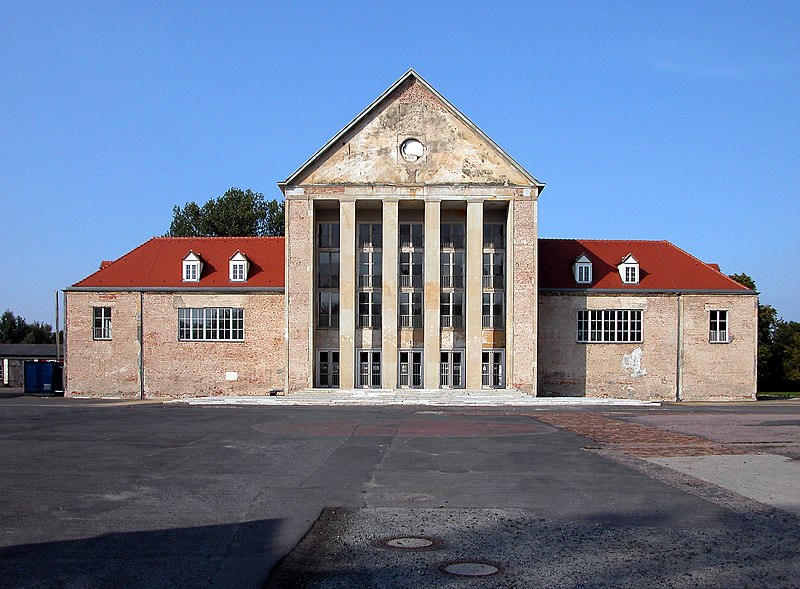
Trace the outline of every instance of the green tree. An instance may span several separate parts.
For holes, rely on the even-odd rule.
[[[35,322],[28,324],[25,319],[20,316],[15,315],[11,310],[6,310],[0,317],[0,343],[16,344],[21,343],[44,344],[51,343],[55,343],[55,335],[50,324]]]
[[[211,199],[201,206],[192,201],[185,204],[183,208],[177,205],[173,209],[173,218],[167,236],[278,236],[284,234],[284,202],[275,200],[267,201],[263,194],[234,187],[225,192],[221,197]]]
[[[796,390],[800,385],[800,322],[778,320],[773,336],[773,348],[775,356],[780,362],[777,367],[780,371],[781,381],[780,386],[785,390]]]
[[[27,330],[27,324],[23,318],[14,314],[11,310],[6,310],[0,317],[0,343],[21,343]]]

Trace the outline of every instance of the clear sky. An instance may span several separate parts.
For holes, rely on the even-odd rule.
[[[219,196],[231,186],[253,189],[273,198],[281,196],[275,182],[283,180],[411,66],[536,177],[548,184],[540,199],[540,235],[548,237],[667,239],[727,273],[746,272],[755,278],[765,303],[774,305],[785,319],[800,321],[800,2],[450,2],[279,3],[257,2],[48,2],[0,0],[0,312],[8,308],[30,320],[53,322],[53,293],[94,272],[102,259],[114,259],[169,228],[172,205]]]

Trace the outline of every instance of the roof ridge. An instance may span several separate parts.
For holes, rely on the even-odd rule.
[[[583,242],[602,242],[625,243],[632,243],[636,242],[643,243],[670,243],[669,241],[661,239],[606,239],[584,238],[541,238],[540,236],[539,241],[560,241]]]
[[[285,236],[155,236],[150,239],[165,240],[212,240],[233,239],[237,240],[246,239],[261,239],[265,240],[274,239],[285,239]]]

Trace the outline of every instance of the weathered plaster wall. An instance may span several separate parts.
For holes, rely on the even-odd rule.
[[[65,396],[81,395],[138,398],[140,394],[138,357],[139,353],[138,321],[139,307],[139,294],[122,292],[95,293],[81,292],[67,292],[66,297],[66,307]],[[112,308],[112,340],[93,340],[93,307],[107,307]]]
[[[475,132],[450,112],[441,101],[414,79],[403,84],[338,144],[332,147],[308,173],[294,182],[298,185],[319,184],[461,184],[465,183],[527,185],[531,182]],[[408,163],[400,156],[399,145],[408,137],[418,138],[426,147],[424,156],[418,162]]]

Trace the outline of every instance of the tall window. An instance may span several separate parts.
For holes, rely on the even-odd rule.
[[[98,340],[112,340],[112,333],[111,329],[112,325],[111,321],[111,306],[107,307],[93,307],[93,339]]]
[[[709,341],[712,343],[728,343],[728,310],[710,310],[709,337]]]
[[[590,263],[582,263],[577,265],[577,277],[576,282],[583,284],[587,283],[591,283],[592,279],[592,267]]]
[[[400,287],[406,288],[411,287],[416,288],[420,288],[424,286],[424,253],[420,251],[415,251],[411,252],[400,252],[399,257],[400,283]]]
[[[328,249],[337,249],[340,247],[339,228],[339,223],[320,223],[318,226],[317,237],[318,247]]]
[[[382,228],[381,224],[362,223],[358,225],[358,247],[382,248]]]
[[[370,291],[372,292],[358,292],[358,327],[371,327],[375,328],[381,326],[381,292]]]
[[[419,223],[405,223],[400,225],[399,230],[399,235],[400,247],[413,248],[424,248],[423,228],[423,224]]]
[[[483,328],[492,329],[500,329],[504,328],[504,321],[505,317],[504,310],[504,296],[502,292],[483,292],[482,309],[483,321],[482,319]]]
[[[364,287],[380,287],[382,276],[382,255],[380,251],[362,251],[358,253],[358,276],[359,286]]]
[[[463,249],[465,242],[465,233],[464,224],[458,223],[442,223],[441,228],[440,241],[442,249]]]
[[[423,327],[423,292],[400,292],[400,327]]]
[[[183,341],[244,341],[244,310],[240,308],[222,308],[211,307],[207,308],[178,308],[178,340]]]
[[[582,343],[642,342],[642,310],[579,310],[577,321],[577,342]]]
[[[463,328],[463,292],[442,292],[440,296],[440,319],[442,328]]]
[[[318,312],[317,316],[318,320],[317,325],[320,327],[339,327],[339,291],[322,290],[318,292]]]
[[[484,248],[499,249],[505,249],[505,225],[501,223],[484,223]]]
[[[502,251],[500,252],[487,252],[483,253],[483,287],[488,288],[501,289],[504,285],[504,278],[505,274],[504,265],[504,255]]]
[[[457,251],[441,252],[441,288],[463,288],[464,284],[464,252]]]
[[[320,251],[318,254],[318,286],[323,288],[328,287],[338,288],[339,284],[340,260],[340,255],[338,251]]]

